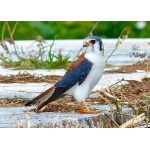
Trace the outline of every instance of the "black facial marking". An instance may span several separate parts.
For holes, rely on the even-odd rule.
[[[91,39],[91,43],[94,44],[95,44],[96,41],[98,41],[100,46],[99,50],[101,51],[105,50],[103,48],[103,44],[100,38],[96,36],[89,36],[84,39],[88,40],[86,39]]]
[[[94,44],[95,44],[96,40],[91,40],[91,43]]]

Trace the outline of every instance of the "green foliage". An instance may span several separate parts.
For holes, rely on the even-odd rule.
[[[71,62],[69,60],[69,56],[62,56],[62,55],[60,52],[58,55],[52,54],[54,53],[49,54],[48,58],[45,61],[42,57],[44,56],[41,56],[42,59],[40,60],[33,56],[29,56],[29,58],[27,58],[24,54],[24,57],[21,57],[17,52],[16,55],[18,59],[15,61],[11,59],[11,54],[9,55],[10,57],[6,57],[8,58],[1,56],[0,58],[2,62],[2,64],[5,68],[9,68],[24,69],[58,69],[62,68],[67,69],[69,66]]]
[[[52,69],[63,68],[67,69],[70,64],[69,59],[69,55],[67,56],[63,56],[61,53],[61,51],[59,51],[58,55],[54,54],[54,52],[52,52],[52,48],[54,43],[54,39],[53,42],[49,47],[50,49],[48,53],[48,56],[45,61],[45,59],[43,56],[43,55],[45,52],[43,45],[45,42],[42,37],[43,36],[37,36],[36,41],[39,48],[39,49],[36,54],[38,54],[35,56],[34,54],[30,54],[27,57],[22,48],[20,53],[13,39],[15,38],[13,36],[15,32],[18,22],[15,23],[12,29],[10,26],[10,23],[6,21],[3,26],[1,35],[2,39],[0,42],[1,45],[4,50],[9,54],[8,57],[4,57],[2,53],[0,56],[1,62],[4,67],[9,68],[11,67],[19,69],[33,69],[37,68]],[[14,48],[14,50],[10,52],[5,42],[5,36],[7,30],[9,34],[9,38],[6,39],[13,44]],[[12,58],[12,54],[16,56],[17,58],[18,59],[14,61]],[[7,25],[7,29],[6,27]]]
[[[6,22],[5,21],[2,27],[1,35],[1,39],[4,39],[5,30],[6,26]]]
[[[2,62],[2,65],[7,68],[25,69],[33,69],[37,68],[37,69],[41,68],[46,69],[58,69],[63,68],[67,69],[69,66],[71,62],[69,60],[69,53],[67,56],[63,56],[60,50],[57,56],[52,50],[53,42],[50,46],[50,50],[49,50],[47,58],[45,59],[43,54],[45,53],[44,49],[41,44],[39,47],[39,51],[37,51],[37,55],[31,54],[30,53],[27,57],[22,48],[21,52],[18,51],[14,42],[14,51],[10,52],[8,49],[8,57],[4,57],[3,55],[0,55],[0,58]],[[17,58],[18,59],[14,61],[12,58],[12,55],[15,55]]]
[[[97,22],[93,21],[19,21],[15,32],[14,36],[13,36],[15,40],[33,40],[39,35],[43,36],[45,40],[49,39],[53,39],[57,34],[57,39],[82,39],[86,37],[89,33],[89,32],[95,24]],[[96,27],[93,32],[94,35],[97,35],[101,37],[108,38],[117,38],[125,27],[128,27],[129,37],[132,38],[149,38],[149,37],[150,22],[148,20],[143,28],[138,28],[137,24],[139,23],[135,21],[99,21],[98,25]],[[9,21],[10,29],[13,29],[16,23],[17,22],[11,21]],[[5,31],[5,38],[10,37],[9,30]],[[2,20],[0,23],[0,30],[3,28],[4,23]]]
[[[49,54],[48,52],[48,57],[45,61],[43,58],[43,54],[45,53],[43,48],[39,46],[38,56],[38,57],[33,56],[29,56],[29,58],[27,58],[22,49],[22,58],[20,54],[21,53],[18,53],[17,49],[13,40],[29,40],[34,39],[35,41],[35,37],[40,37],[40,40],[41,40],[41,36],[38,35],[42,35],[45,39],[53,39],[57,34],[57,39],[82,39],[86,37],[92,29],[92,33],[101,37],[110,38],[118,38],[118,41],[115,48],[111,54],[107,59],[107,61],[112,54],[117,48],[122,41],[120,41],[128,37],[136,37],[134,38],[141,37],[149,37],[149,33],[148,31],[150,26],[150,22],[145,22],[145,26],[141,29],[136,26],[138,22],[132,21],[133,22],[121,21],[101,21],[97,22],[89,21],[42,21],[44,22],[36,21],[22,21],[18,22],[10,21],[2,22],[1,20],[0,24],[1,34],[1,39],[0,43],[4,49],[5,50],[9,53],[9,58],[6,58],[2,56],[0,56],[0,58],[2,61],[3,66],[7,67],[28,68],[43,68],[47,69],[62,68],[67,68],[70,64],[69,60],[69,56],[64,57],[60,52],[57,56],[51,51],[53,44],[50,47]],[[14,46],[15,51],[13,52],[17,57],[18,61],[14,61],[11,59],[11,55],[8,49],[4,39],[6,39],[7,37],[7,40],[11,41]],[[42,41],[44,40],[40,41],[36,40],[39,44],[40,46]],[[125,35],[126,37],[123,36]]]

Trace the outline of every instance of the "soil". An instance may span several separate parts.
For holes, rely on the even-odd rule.
[[[0,75],[0,83],[24,83],[22,84],[26,83],[30,83],[33,82],[38,83],[45,82],[50,83],[54,83],[60,79],[60,76],[52,75],[44,75],[46,76],[38,75],[33,75],[26,73],[20,74],[20,73],[16,75],[14,75],[4,76]]]
[[[138,62],[134,64],[130,65],[125,65],[118,68],[120,69],[113,69],[109,71],[105,71],[105,73],[112,73],[110,74],[115,73],[126,73],[141,72],[150,72],[150,60],[146,60],[142,62]]]

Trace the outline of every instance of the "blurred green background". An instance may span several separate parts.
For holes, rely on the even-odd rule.
[[[52,39],[57,35],[57,39],[82,39],[86,37],[89,33],[93,27],[95,25],[96,21],[19,21],[17,25],[17,27],[13,36],[14,40],[35,40],[35,39],[38,35],[42,36],[45,40]],[[150,22],[142,21],[99,21],[98,25],[96,27],[93,32],[93,35],[95,35],[99,36],[103,38],[118,38],[120,34],[125,27],[127,27],[126,34],[128,34],[129,39],[130,38],[149,38],[150,36]],[[12,30],[16,22],[14,21],[8,21],[9,25],[11,30]],[[0,21],[0,31],[1,35],[0,35],[2,38],[2,30],[4,25],[4,21]],[[10,37],[7,26],[5,29],[4,36],[6,38]]]

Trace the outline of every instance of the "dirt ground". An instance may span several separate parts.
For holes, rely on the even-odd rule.
[[[49,83],[53,83],[59,80],[60,78],[60,76],[52,75],[44,75],[46,76],[38,75],[32,75],[28,73],[24,73],[22,74],[18,73],[20,74],[14,75],[4,76],[0,75],[0,83],[29,83],[33,82],[38,83],[45,82]]]
[[[122,66],[118,69],[113,69],[109,71],[105,71],[105,73],[112,73],[110,74],[115,73],[126,73],[141,72],[150,72],[150,60],[146,60],[142,62],[138,62],[134,64],[130,65],[126,65]]]

